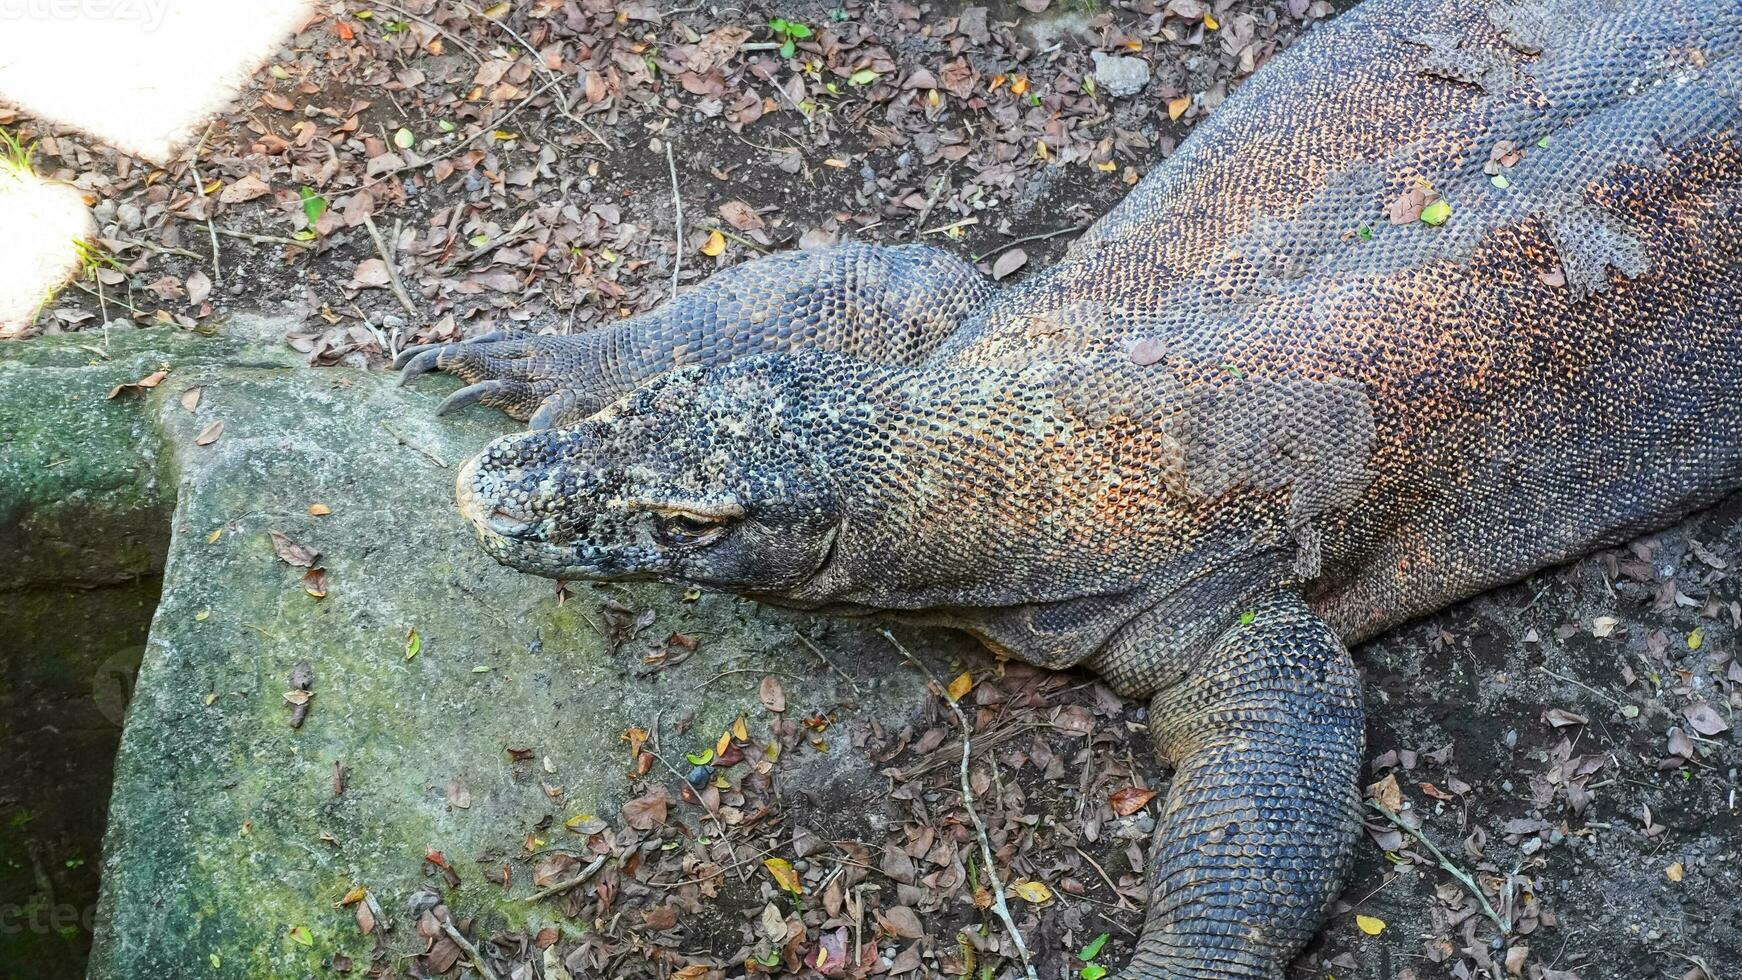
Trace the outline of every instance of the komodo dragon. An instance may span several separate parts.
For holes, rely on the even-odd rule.
[[[1666,524],[1742,485],[1742,10],[1736,0],[1369,0],[1274,58],[1054,265],[1010,289],[993,288],[966,262],[931,247],[852,244],[761,258],[721,273],[658,310],[585,335],[493,338],[406,351],[406,377],[439,368],[469,382],[443,408],[479,401],[532,421],[532,431],[495,440],[458,475],[458,503],[488,551],[508,566],[563,579],[654,579],[719,588],[785,605],[853,614],[880,612],[967,629],[1000,653],[1052,669],[1084,665],[1129,697],[1150,699],[1150,733],[1173,778],[1155,837],[1148,919],[1126,978],[1280,978],[1337,893],[1356,834],[1363,698],[1347,647],[1451,602]]]

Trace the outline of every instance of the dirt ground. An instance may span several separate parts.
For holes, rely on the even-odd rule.
[[[501,328],[579,331],[658,305],[674,288],[761,252],[844,239],[945,244],[1009,280],[1047,264],[1258,65],[1334,8],[1312,0],[1027,0],[973,4],[756,2],[665,10],[650,2],[535,0],[490,6],[354,4],[310,22],[190,158],[160,170],[0,109],[0,125],[39,139],[38,165],[95,197],[104,257],[44,311],[39,330],[203,325],[243,311],[294,312],[304,325],[286,340],[315,363],[383,364],[404,344]],[[1368,683],[1370,794],[1399,817],[1372,812],[1349,889],[1291,977],[1718,980],[1742,964],[1742,832],[1736,811],[1739,593],[1742,500],[1735,499],[1677,529],[1542,575],[1400,630],[1358,652]],[[808,858],[836,861],[818,897],[767,938],[768,883],[725,875],[677,901],[619,874],[610,889],[574,889],[551,901],[589,933],[496,938],[491,954],[552,977],[774,975],[1018,976],[1013,950],[978,887],[974,835],[960,806],[955,719],[936,697],[916,721],[860,718],[844,681],[842,715],[793,725],[786,741],[848,736],[888,768],[877,792],[854,798],[782,794],[767,772],[728,776],[727,805],[777,807],[774,832],[815,880]],[[1041,977],[1094,976],[1123,962],[1141,920],[1143,858],[1164,780],[1144,743],[1143,713],[1085,677],[998,668],[946,633],[897,632],[950,677],[972,673],[976,794],[1009,886],[1043,885],[1013,902]],[[808,628],[849,650],[859,679],[890,660],[885,639],[825,622]],[[377,975],[442,973],[440,960],[338,965]],[[610,846],[643,854],[655,876],[668,830]],[[548,882],[576,872],[562,857],[536,873]],[[1120,71],[1136,72],[1141,90],[1117,95]]]

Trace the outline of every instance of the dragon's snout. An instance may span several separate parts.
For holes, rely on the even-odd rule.
[[[466,461],[456,479],[456,493],[460,510],[464,517],[475,526],[505,537],[521,537],[539,525],[541,521],[526,501],[520,499],[524,492],[517,492],[516,487],[521,481],[519,471],[487,468],[481,465],[482,455]]]

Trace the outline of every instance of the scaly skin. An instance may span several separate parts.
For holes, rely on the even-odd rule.
[[[409,354],[408,374],[439,367],[475,384],[459,393],[534,419],[534,431],[493,442],[459,474],[459,505],[495,558],[530,572],[564,578],[653,578],[722,588],[784,604],[856,614],[881,612],[968,629],[1000,652],[1048,667],[1088,666],[1128,696],[1150,698],[1156,748],[1176,772],[1156,833],[1151,912],[1127,978],[1280,978],[1337,891],[1354,835],[1362,702],[1347,645],[1484,589],[1670,522],[1742,485],[1742,9],[1732,0],[1369,0],[1267,65],[1052,269],[996,293],[962,264],[929,250],[855,246],[749,262],[606,334],[455,344]],[[1388,223],[1387,207],[1417,181],[1430,182],[1452,206],[1443,226]],[[1483,168],[1518,147],[1499,184]]]

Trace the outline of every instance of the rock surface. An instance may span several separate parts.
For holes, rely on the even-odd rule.
[[[1137,94],[1150,82],[1151,70],[1145,59],[1129,56],[1107,55],[1099,51],[1091,53],[1095,64],[1093,75],[1096,82],[1111,97],[1125,97]]]
[[[755,683],[767,669],[785,672],[798,711],[808,690],[832,704],[836,679],[793,639],[794,622],[717,595],[688,600],[665,588],[610,593],[654,620],[647,635],[681,630],[705,638],[686,664],[643,677],[635,643],[614,654],[602,637],[592,590],[561,606],[552,601],[553,583],[500,568],[474,545],[451,505],[454,465],[512,422],[485,411],[437,420],[440,384],[400,389],[387,374],[301,368],[292,354],[247,346],[246,337],[201,338],[142,330],[115,339],[108,361],[83,342],[39,341],[0,350],[0,386],[36,385],[42,397],[0,397],[0,404],[31,405],[33,436],[21,418],[0,416],[0,431],[15,436],[0,457],[7,550],[36,564],[7,570],[13,584],[91,574],[102,580],[163,566],[163,588],[117,761],[91,976],[303,977],[329,968],[336,954],[366,964],[372,944],[338,901],[355,886],[368,887],[397,929],[387,942],[406,951],[423,947],[405,912],[407,897],[437,876],[425,852],[442,851],[465,883],[447,899],[457,914],[517,927],[539,909],[510,900],[532,890],[524,872],[510,891],[479,880],[492,867],[520,861],[528,834],[559,837],[568,818],[594,814],[614,825],[629,787],[622,731],[636,725],[662,734],[675,758],[692,747],[675,741],[680,723],[715,734],[744,711],[757,718]],[[849,738],[805,761],[802,773],[837,794],[877,793],[875,766],[847,761]],[[922,683],[909,672],[865,681],[868,703],[897,714],[921,703]],[[319,554],[325,594],[276,553],[270,531]],[[147,377],[165,364],[170,372],[156,387],[105,397],[113,386]],[[304,680],[311,696],[300,728],[286,695]],[[737,667],[754,671],[715,686],[705,700],[697,685]],[[142,533],[155,520],[171,534]]]

